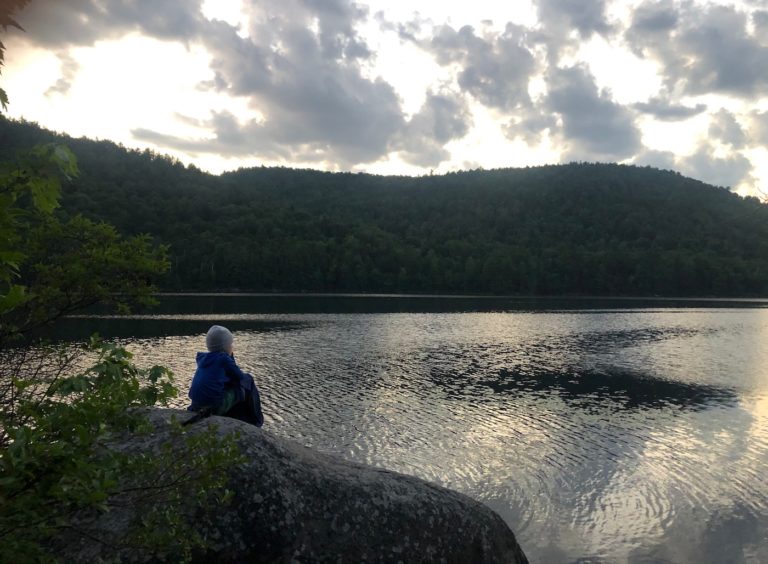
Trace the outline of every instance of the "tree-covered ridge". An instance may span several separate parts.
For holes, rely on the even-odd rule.
[[[667,171],[614,164],[580,164],[464,172],[414,178],[276,168],[251,168],[214,176],[151,152],[128,150],[111,142],[63,138],[27,122],[0,121],[0,158],[7,159],[19,150],[58,138],[65,141],[79,159],[81,175],[63,191],[63,213],[106,220],[125,234],[149,233],[170,246],[171,270],[166,289],[191,290],[438,292],[453,293],[633,295],[768,295],[768,205]]]

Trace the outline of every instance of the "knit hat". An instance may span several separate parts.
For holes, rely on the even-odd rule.
[[[227,328],[217,325],[213,325],[206,334],[206,346],[210,352],[223,352],[227,347],[233,343],[233,335]]]

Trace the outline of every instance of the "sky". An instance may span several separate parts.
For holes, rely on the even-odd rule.
[[[215,173],[247,166],[276,165],[414,175],[467,169],[530,166],[574,161],[623,162],[669,169],[746,194],[768,193],[768,0],[529,0],[449,2],[430,0],[35,0],[16,17],[26,32],[10,31],[3,35],[8,51],[2,82],[11,99],[9,114],[70,135],[113,140],[129,147],[150,148]]]

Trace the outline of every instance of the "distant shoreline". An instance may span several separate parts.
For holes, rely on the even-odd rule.
[[[500,299],[519,300],[587,300],[606,301],[610,300],[625,301],[689,301],[712,302],[747,302],[768,303],[768,298],[750,297],[685,297],[653,296],[576,296],[498,295],[476,294],[405,294],[383,293],[315,293],[311,292],[301,293],[279,292],[159,292],[154,295],[158,297],[259,297],[314,298],[356,298],[389,299],[399,298],[414,299],[481,299],[496,300]]]

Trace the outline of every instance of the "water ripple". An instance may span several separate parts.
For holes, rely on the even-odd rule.
[[[768,310],[722,310],[517,313],[302,315],[234,315],[222,318],[236,330],[237,361],[254,375],[262,391],[269,430],[318,449],[355,460],[413,474],[459,490],[489,504],[512,526],[532,561],[637,562],[768,562],[768,483],[764,478],[768,459]],[[142,359],[171,365],[183,387],[189,381],[206,324],[219,318],[207,312],[198,319],[155,319],[152,323],[179,324],[155,337],[142,333],[126,340]]]

